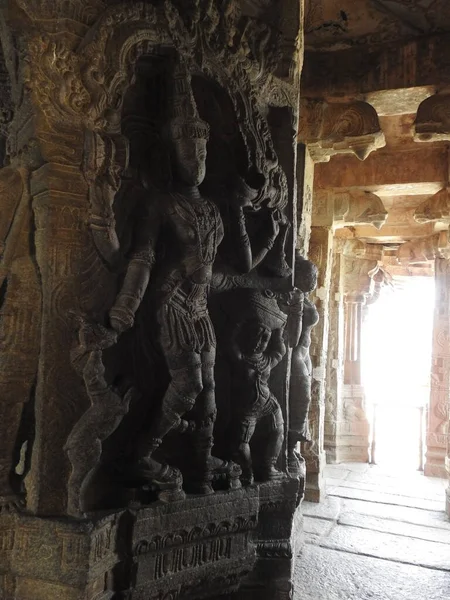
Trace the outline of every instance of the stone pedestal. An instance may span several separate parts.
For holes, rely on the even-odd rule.
[[[158,502],[148,506],[91,516],[84,520],[50,518],[44,519],[29,515],[3,514],[0,518],[0,597],[4,600],[63,600],[126,598],[132,589],[132,599],[191,598],[204,598],[234,593],[242,583],[239,599],[287,599],[291,597],[294,560],[300,549],[301,521],[298,480],[287,479],[279,483],[256,485],[236,491],[220,492],[208,497],[188,497],[185,501],[168,504]]]

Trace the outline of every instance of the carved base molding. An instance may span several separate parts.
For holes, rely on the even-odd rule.
[[[277,491],[272,484],[261,484],[260,489],[260,506],[257,527],[253,533],[257,556],[255,567],[243,583],[237,595],[237,600],[290,600],[293,596],[293,570],[295,566],[295,560],[301,560],[300,554],[303,542],[303,531],[301,510],[299,504],[299,490],[303,489],[304,482],[297,479],[289,479],[277,485]]]
[[[369,462],[369,444],[370,426],[366,416],[364,408],[365,400],[363,387],[358,385],[343,385],[343,401],[344,419],[333,423],[327,423],[325,441],[325,447],[327,454],[327,463],[355,462]]]
[[[434,477],[447,478],[447,474],[445,466],[447,434],[429,434],[427,436],[427,449],[424,470],[424,475],[428,477]]]
[[[157,502],[150,506],[94,516],[85,520],[45,518],[9,513],[0,516],[0,599],[7,600],[97,600],[121,599],[148,600],[210,598],[236,593],[243,582],[242,598],[291,598],[293,559],[299,551],[301,531],[301,518],[298,506],[299,481],[294,478],[279,482],[252,486],[244,489],[218,493],[211,496],[190,496],[185,501],[168,504]],[[264,590],[264,595],[256,595],[256,588]]]

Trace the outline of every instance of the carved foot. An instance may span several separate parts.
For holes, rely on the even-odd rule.
[[[190,480],[188,487],[188,491],[193,494],[210,495],[214,493],[214,488],[236,490],[242,487],[240,479],[242,471],[239,465],[231,461],[226,461],[212,456],[208,458],[207,467],[207,472],[202,480]]]
[[[254,482],[254,477],[253,472],[251,468],[243,468],[242,470],[242,474],[240,478],[241,484],[245,487],[253,484]]]
[[[11,489],[2,489],[0,492],[0,514],[11,512],[15,512],[25,508],[25,498],[22,496],[13,492]]]
[[[142,484],[146,484],[150,483],[151,487],[157,492],[159,501],[167,502],[179,501],[185,499],[185,494],[182,488],[183,480],[181,473],[179,470],[168,465],[162,465],[156,461],[150,458],[146,458],[140,460],[133,474],[135,479],[139,480]]]
[[[241,488],[241,482],[240,478],[242,474],[242,470],[239,465],[231,461],[225,461],[211,456],[210,461],[210,466],[213,482],[218,484],[223,483],[230,489],[234,490]]]
[[[286,474],[281,471],[277,469],[272,465],[270,467],[264,468],[259,471],[257,475],[257,480],[262,481],[278,481],[286,478]]]

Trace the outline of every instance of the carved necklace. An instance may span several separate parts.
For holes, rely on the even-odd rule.
[[[196,245],[202,264],[205,265],[211,264],[214,260],[217,248],[218,219],[217,210],[213,203],[205,199],[198,201],[190,201],[184,196],[177,193],[177,198],[182,200],[183,206],[191,216],[189,220],[191,226],[194,226],[196,235]]]

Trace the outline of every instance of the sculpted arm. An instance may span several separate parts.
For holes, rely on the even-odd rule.
[[[144,215],[138,216],[133,245],[127,269],[121,289],[113,306],[110,311],[110,321],[113,328],[120,333],[132,327],[134,323],[135,314],[140,305],[148,285],[151,273],[155,260],[155,249],[161,223],[161,219],[157,210],[149,208]]]
[[[270,352],[271,364],[271,368],[273,368],[281,361],[284,356],[286,352],[286,348],[283,337],[283,327],[275,330],[272,334]]]

